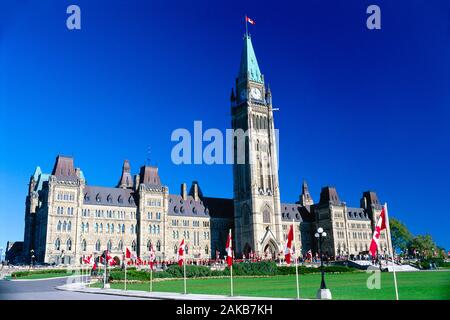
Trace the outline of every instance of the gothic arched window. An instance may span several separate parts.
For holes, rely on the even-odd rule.
[[[123,249],[123,244],[122,240],[120,240],[118,246],[118,248],[121,252]]]
[[[110,253],[112,250],[112,242],[110,239],[107,244],[107,249]]]
[[[67,227],[67,231],[70,232],[71,230],[71,225],[72,225],[70,220]]]
[[[81,248],[82,246],[82,251],[86,251],[87,247],[86,241],[84,238],[82,241]]]
[[[60,241],[58,237],[55,241],[55,250],[60,250]]]
[[[72,250],[72,243],[71,239],[68,239],[66,243],[66,248],[69,252],[70,251]]]
[[[61,231],[61,227],[62,225],[61,221],[58,221],[57,227],[57,231]]]
[[[95,249],[96,251],[100,251],[101,245],[100,240],[97,240],[96,244],[95,245]]]
[[[161,244],[160,240],[158,240],[156,245],[156,249],[158,252],[161,251]]]
[[[136,251],[136,242],[133,240],[131,247],[132,247],[132,251]]]
[[[268,209],[265,209],[263,212],[263,223],[270,223],[270,213]]]

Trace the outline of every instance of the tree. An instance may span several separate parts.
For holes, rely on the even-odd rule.
[[[413,236],[406,226],[400,221],[398,219],[392,218],[390,220],[390,229],[391,233],[392,245],[395,250],[395,251],[399,251],[403,252],[408,248],[410,243],[413,238]]]
[[[435,251],[437,253],[438,248],[436,244],[434,242],[431,236],[432,235],[418,235],[413,238],[410,242],[408,247],[411,253],[415,250],[418,252],[420,256],[425,257],[432,257]]]

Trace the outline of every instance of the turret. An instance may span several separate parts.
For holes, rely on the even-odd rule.
[[[304,179],[302,186],[302,192],[299,198],[299,203],[303,206],[309,206],[314,204],[314,202],[310,194],[308,186],[305,180]]]

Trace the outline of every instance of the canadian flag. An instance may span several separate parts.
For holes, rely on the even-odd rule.
[[[92,258],[92,255],[88,256],[85,256],[83,259],[83,263],[86,264],[91,264],[92,260],[91,262]]]
[[[255,25],[255,21],[250,18],[246,16],[246,21],[253,25]]]
[[[230,228],[226,244],[226,249],[227,255],[226,260],[229,267],[231,267],[233,263],[233,259],[232,244],[232,233]]]
[[[150,268],[153,269],[153,265],[156,258],[153,245],[151,244],[150,246],[149,261]]]
[[[137,263],[137,265],[141,265],[142,263],[142,261],[140,257],[137,257],[136,265]]]
[[[111,255],[110,255],[108,251],[106,253],[106,259],[109,266],[113,266],[115,265],[115,261]]]
[[[179,247],[178,252],[177,259],[178,257],[178,265],[181,267],[183,265],[184,259],[185,243],[183,238],[182,240]]]
[[[129,249],[127,247],[126,250],[126,259],[130,259],[131,257],[131,253]]]
[[[291,256],[293,253],[292,247],[294,235],[293,234],[293,225],[291,225],[288,234],[287,241],[285,249],[285,260],[288,265],[290,265],[291,261]]]
[[[372,256],[375,256],[379,246],[379,241],[380,235],[382,230],[386,229],[386,224],[385,207],[383,206],[381,213],[377,221],[377,222],[371,243],[370,248],[370,252]]]

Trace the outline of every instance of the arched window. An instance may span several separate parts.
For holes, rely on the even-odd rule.
[[[86,241],[84,238],[82,241],[81,248],[82,246],[82,251],[86,251],[87,247]]]
[[[95,225],[95,233],[98,233],[99,229],[99,226],[97,222]]]
[[[102,233],[103,233],[103,225],[104,224],[100,223],[99,232]]]
[[[156,234],[156,225],[153,225],[152,228],[152,233],[155,234]]]
[[[63,223],[63,232],[66,232],[67,230],[67,224],[65,220]]]
[[[263,212],[263,223],[270,223],[270,213],[268,209],[265,209]]]
[[[110,231],[110,227],[109,223],[107,223],[106,228],[106,233],[109,233]]]
[[[71,251],[72,249],[72,243],[71,239],[68,239],[66,243],[66,247],[67,251]]]
[[[61,227],[62,225],[61,221],[58,221],[57,227],[57,231],[60,232],[61,231]]]
[[[55,241],[55,250],[60,250],[60,240],[58,237]]]
[[[114,233],[114,224],[111,224],[111,233]]]
[[[121,251],[123,251],[123,244],[122,240],[120,240],[118,245],[118,249]]]
[[[81,233],[84,233],[85,231],[85,226],[84,222],[82,222],[81,227]]]
[[[156,245],[156,249],[158,252],[161,251],[161,244],[160,240],[158,240]]]
[[[124,235],[125,231],[125,226],[126,225],[122,224],[122,232]]]
[[[147,242],[147,248],[150,252],[152,244],[150,240]]]
[[[160,227],[158,224],[157,229],[157,234],[160,234]]]
[[[132,247],[132,251],[136,251],[136,242],[133,240],[131,247]]]
[[[177,254],[177,245],[175,245],[174,248],[174,254]]]
[[[209,254],[209,247],[207,246],[205,246],[205,254]]]
[[[176,239],[176,233],[177,232],[173,231],[173,239]]]
[[[96,244],[95,245],[95,249],[96,251],[100,251],[101,245],[100,240],[97,240]]]
[[[133,234],[134,232],[134,227],[133,223],[130,227],[130,233]]]
[[[67,231],[70,232],[71,230],[71,225],[72,225],[70,220],[67,227]]]
[[[87,222],[85,227],[86,229],[86,233],[89,233],[89,223]]]
[[[107,244],[107,249],[110,253],[112,250],[112,242],[110,239]]]

